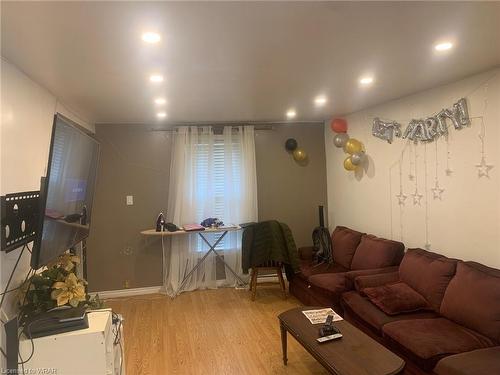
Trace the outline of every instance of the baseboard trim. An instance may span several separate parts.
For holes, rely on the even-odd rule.
[[[106,291],[90,292],[89,295],[92,296],[99,295],[100,299],[106,299],[126,297],[136,296],[143,295],[161,293],[164,287],[160,286],[151,286],[153,287],[132,288],[128,289],[110,290]],[[276,283],[280,281],[277,276],[272,274],[268,276],[264,275],[257,277],[257,283]]]
[[[88,293],[92,296],[98,294],[101,299],[105,299],[125,297],[152,294],[161,293],[163,286],[154,286],[152,287],[133,288],[127,289],[113,290],[93,292]]]

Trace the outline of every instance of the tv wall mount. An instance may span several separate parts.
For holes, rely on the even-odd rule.
[[[34,240],[36,237],[39,226],[40,214],[40,191],[29,191],[9,194],[0,197],[1,224],[1,236],[0,243],[1,251],[9,252]]]

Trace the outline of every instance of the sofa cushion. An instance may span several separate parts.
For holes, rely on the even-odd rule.
[[[380,273],[376,274],[368,275],[357,276],[354,281],[354,286],[357,291],[363,294],[362,290],[365,288],[381,286],[386,284],[398,282],[399,280],[399,270],[394,271],[389,271],[385,273]],[[386,269],[391,269],[390,267]]]
[[[438,361],[446,355],[455,354],[477,349],[490,347],[494,345],[493,341],[489,338],[445,318],[404,320],[386,324],[382,327],[383,335],[405,352],[411,356],[419,366],[426,370],[432,369]]]
[[[442,315],[458,323],[475,330],[499,342],[500,342],[500,270],[487,267],[483,265],[473,262],[458,262],[457,269],[455,277],[451,280],[444,296],[440,311]]]
[[[342,294],[342,305],[346,315],[351,315],[358,321],[366,325],[380,335],[383,326],[388,323],[401,320],[414,319],[424,319],[437,318],[438,316],[434,311],[420,311],[412,313],[405,313],[391,316],[386,314],[362,295],[355,291],[350,291]]]
[[[490,348],[480,349],[445,357],[439,361],[433,372],[439,375],[481,375],[500,374],[500,346]]]
[[[387,267],[397,265],[400,263],[404,255],[404,244],[400,242],[385,239],[376,237],[376,236],[364,234],[354,254],[351,265],[351,270],[369,269]]]
[[[306,260],[300,260],[300,273],[295,274],[294,277],[299,277],[307,281],[311,275],[327,273],[333,273],[344,272],[348,271],[348,269],[339,264],[329,264],[325,263],[315,264],[310,261]]]
[[[341,226],[337,226],[332,234],[332,240],[333,258],[335,262],[341,265],[346,268],[350,269],[352,259],[361,240],[363,233],[356,231],[346,227]]]
[[[384,312],[389,315],[393,315],[430,309],[430,306],[426,300],[421,295],[406,284],[402,282],[396,282],[398,283],[389,284],[377,287],[366,288],[361,291],[367,296],[367,298]]]
[[[400,275],[400,280],[406,283],[424,297],[429,303],[434,310],[438,312],[446,289],[452,277],[454,276],[456,268],[456,260],[448,258],[438,254],[426,251],[422,249],[409,249],[406,253],[401,263],[399,271]]]
[[[309,277],[309,281],[310,289],[314,292],[319,293],[327,298],[327,300],[331,300],[333,304],[333,302],[338,302],[341,296],[341,294],[347,290],[352,289],[352,284],[348,278],[346,277],[345,273],[331,273],[327,274],[319,274],[313,275]]]

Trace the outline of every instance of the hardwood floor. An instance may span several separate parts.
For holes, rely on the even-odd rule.
[[[280,288],[276,286],[264,287],[259,286],[256,300],[251,302],[249,291],[226,288],[215,290],[204,290],[184,293],[174,299],[159,294],[137,297],[108,300],[107,305],[124,316],[124,327],[126,366],[127,375],[208,374],[324,374],[328,373],[289,335],[288,344],[288,365],[284,366],[282,360],[280,332],[277,314],[301,304],[290,295],[287,300],[283,300]]]

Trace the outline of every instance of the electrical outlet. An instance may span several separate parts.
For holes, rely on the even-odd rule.
[[[125,280],[124,283],[124,288],[127,289],[130,287],[129,280]]]
[[[126,195],[126,205],[132,205],[134,204],[133,200],[133,196],[132,195],[128,195],[127,197]]]
[[[133,254],[133,248],[130,246],[126,246],[125,248],[120,251],[120,254],[124,256],[129,256]]]

